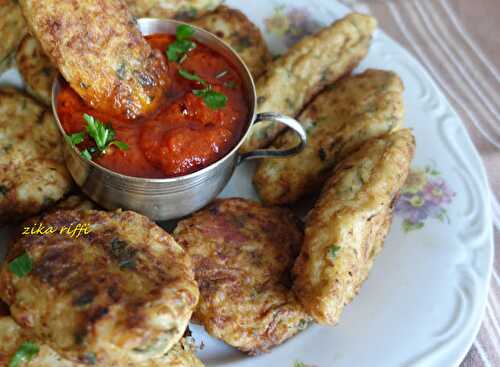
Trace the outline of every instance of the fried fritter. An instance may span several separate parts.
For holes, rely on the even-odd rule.
[[[16,54],[16,63],[19,71],[26,85],[28,92],[41,102],[48,106],[51,104],[51,94],[53,81],[57,74],[57,70],[52,64],[46,55],[37,39],[27,34],[23,39],[18,48]]]
[[[124,3],[119,0],[96,1],[30,0],[20,0],[24,15],[32,32],[40,42],[45,52],[74,90],[90,105],[101,110],[112,111],[130,118],[134,118],[154,108],[167,87],[168,82],[166,61],[160,52],[153,50],[142,36]]]
[[[360,75],[346,77],[331,86],[329,90],[322,92],[306,109],[299,118],[308,135],[308,142],[303,151],[292,157],[277,159],[267,159],[260,162],[254,177],[254,184],[261,198],[268,204],[285,204],[293,202],[306,195],[319,189],[329,176],[332,167],[367,140],[383,135],[399,128],[404,118],[403,95],[403,85],[399,77],[392,72],[379,70],[368,70]],[[294,146],[298,143],[296,134],[289,130],[275,140],[273,146],[281,149]]]
[[[290,270],[298,252],[302,239],[302,233],[295,218],[287,209],[264,207],[257,203],[249,200],[235,198],[218,200],[206,208],[179,223],[174,232],[174,237],[186,250],[193,260],[196,279],[200,287],[200,301],[196,309],[193,319],[204,326],[208,333],[243,351],[252,354],[265,352],[296,334],[306,326],[309,320],[290,289]]]
[[[171,18],[181,20],[191,20],[204,14],[214,9],[218,6],[223,3],[223,0],[143,0],[125,0],[130,9],[131,13],[136,17]]]
[[[0,88],[0,223],[25,218],[35,214],[61,199],[71,189],[72,181],[63,161],[61,139],[51,112],[47,111],[32,99],[11,88]]]
[[[271,56],[266,43],[258,27],[251,22],[241,11],[223,6],[219,6],[216,10],[203,16],[192,22],[195,25],[215,34],[234,49],[239,55],[248,67],[250,71],[255,78],[260,76],[266,69],[267,64],[271,61]]]
[[[93,202],[87,197],[82,194],[75,194],[69,196],[63,200],[58,203],[53,209],[60,210],[86,210],[97,209],[97,205]]]
[[[0,46],[0,74],[11,66],[17,46],[21,41],[26,33],[27,29],[21,10],[16,0],[0,0],[0,35],[1,39]]]
[[[6,261],[0,268],[0,296],[9,305],[13,317],[20,325],[52,348],[63,357],[76,363],[95,363],[99,365],[136,365],[164,355],[183,335],[198,300],[199,292],[195,281],[190,259],[184,250],[165,231],[145,217],[133,212],[74,211],[63,210],[46,215],[37,222],[43,226],[54,226],[57,230],[51,234],[18,237],[9,250]],[[32,265],[32,271],[24,277],[10,271],[11,263],[21,256],[28,256]],[[60,234],[65,227],[73,228],[78,224],[89,225],[90,233],[70,236],[67,232]]]
[[[377,24],[375,19],[369,16],[353,13],[325,28],[313,35],[305,37],[289,49],[285,54],[274,61],[269,65],[265,74],[259,78],[256,84],[258,100],[257,112],[278,112],[290,116],[296,116],[311,99],[321,90],[341,77],[350,73],[367,54],[373,33]],[[280,132],[284,130],[284,125],[269,122],[261,122],[253,128],[251,133],[243,145],[242,150],[247,151],[269,145]]]
[[[336,324],[344,306],[353,299],[372,267],[375,255],[380,251],[391,221],[392,209],[399,192],[406,179],[415,148],[414,138],[409,129],[403,129],[382,137],[368,141],[357,151],[340,163],[324,187],[320,198],[307,218],[304,240],[300,254],[293,268],[294,280],[294,290],[302,304],[311,316],[320,324]]]

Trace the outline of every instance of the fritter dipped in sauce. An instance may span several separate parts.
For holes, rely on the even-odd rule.
[[[60,120],[70,140],[75,144],[85,157],[113,171],[130,176],[153,178],[175,177],[191,173],[207,166],[221,158],[233,148],[240,138],[248,118],[248,102],[243,90],[241,78],[232,64],[222,55],[193,39],[194,29],[186,25],[180,25],[176,35],[162,34],[147,36],[146,40],[153,49],[161,51],[168,66],[168,78],[171,83],[157,110],[146,116],[133,120],[121,119],[109,112],[90,108],[69,85],[64,85],[58,97],[57,107]]]

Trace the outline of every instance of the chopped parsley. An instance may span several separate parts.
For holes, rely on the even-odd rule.
[[[211,85],[210,85],[203,79],[197,75],[189,72],[184,69],[180,69],[179,74],[186,79],[197,82],[207,87],[203,89],[195,90],[192,91],[194,95],[203,99],[206,106],[214,110],[225,107],[227,103],[227,96],[219,92],[213,90]]]
[[[191,26],[187,25],[179,25],[176,30],[176,41],[172,42],[168,47],[166,53],[167,57],[169,61],[178,62],[183,59],[186,54],[193,49],[196,48],[196,44],[190,38],[195,34],[195,30]]]
[[[79,133],[70,134],[66,134],[65,137],[68,142],[72,145],[75,146],[79,144],[83,141],[85,137],[85,133],[83,132],[77,132]]]
[[[24,277],[29,274],[32,270],[33,266],[32,261],[29,256],[25,251],[23,254],[19,256],[9,263],[8,267],[9,271],[13,273],[19,277]]]
[[[9,363],[9,367],[20,367],[25,363],[29,363],[39,352],[39,348],[34,342],[28,341],[22,344],[16,351],[12,357]]]
[[[335,245],[333,246],[331,246],[329,250],[329,253],[332,259],[335,259],[337,255],[337,253],[340,249],[340,247]]]
[[[190,72],[184,69],[179,69],[179,74],[184,78],[193,81],[195,81],[203,85],[207,85],[207,82],[203,79],[197,75]]]

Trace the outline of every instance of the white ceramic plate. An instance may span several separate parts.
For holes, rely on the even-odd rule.
[[[199,327],[193,326],[196,341],[205,345],[198,354],[207,366],[258,367],[287,367],[432,366],[441,367],[458,365],[470,347],[478,331],[484,310],[493,256],[493,243],[487,179],[480,159],[456,113],[420,64],[402,48],[382,32],[377,31],[369,54],[357,71],[371,67],[395,70],[404,81],[407,125],[413,128],[417,141],[417,151],[413,166],[412,178],[400,200],[397,213],[384,250],[378,258],[369,278],[352,304],[347,306],[339,324],[333,328],[313,326],[266,355],[248,357],[210,337]],[[297,38],[346,14],[349,9],[332,0],[257,1],[229,0],[228,5],[241,9],[262,29],[273,53],[281,53]],[[240,166],[222,195],[256,198],[250,179],[254,168],[250,163]],[[19,76],[14,69],[0,77],[0,82],[20,84]]]

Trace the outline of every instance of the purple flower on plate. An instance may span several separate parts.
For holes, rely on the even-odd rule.
[[[401,196],[396,204],[395,211],[404,218],[403,223],[403,229],[407,232],[414,230],[423,228],[426,220],[429,218],[434,218],[443,222],[448,219],[447,210],[443,207],[450,204],[455,194],[448,186],[444,180],[439,177],[440,173],[428,166],[424,169],[416,169],[411,171],[405,184],[401,191]]]

